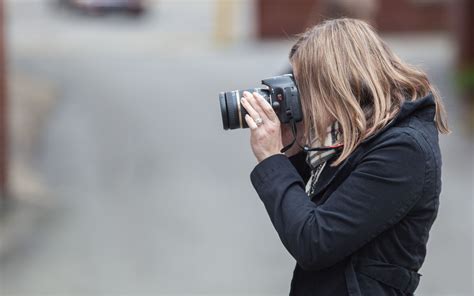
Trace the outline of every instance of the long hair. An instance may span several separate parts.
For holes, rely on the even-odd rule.
[[[438,92],[430,83],[424,72],[400,60],[366,22],[353,19],[344,18],[326,21],[309,29],[299,36],[290,53],[290,58],[296,78],[300,94],[304,119],[304,138],[307,143],[311,137],[322,138],[326,136],[328,128],[333,122],[337,121],[341,130],[343,146],[342,152],[332,165],[338,165],[348,157],[362,141],[387,125],[398,113],[404,100],[415,100],[431,93],[436,101],[435,123],[440,133],[449,133],[445,111]]]

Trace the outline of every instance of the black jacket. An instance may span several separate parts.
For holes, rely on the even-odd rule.
[[[434,100],[431,95],[412,102],[405,102],[395,120],[378,133],[366,140],[338,167],[326,166],[318,180],[316,194],[310,198],[305,192],[305,185],[311,172],[305,162],[305,155],[301,153],[289,158],[282,154],[273,155],[259,163],[251,173],[251,181],[260,197],[283,244],[297,262],[292,281],[290,295],[411,295],[415,290],[419,281],[418,271],[424,261],[429,231],[437,215],[441,182],[441,158],[438,141],[438,132],[434,122],[435,108]]]

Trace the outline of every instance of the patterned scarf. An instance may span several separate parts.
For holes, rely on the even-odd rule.
[[[337,150],[332,148],[331,150],[321,151],[312,151],[308,152],[306,159],[307,163],[311,169],[311,176],[309,180],[306,185],[306,193],[311,197],[314,193],[316,188],[316,184],[328,160],[336,154]],[[327,129],[327,135],[322,144],[320,140],[314,136],[314,129],[312,133],[313,135],[311,143],[311,147],[332,146],[340,142],[341,136],[338,123],[336,122],[331,126]]]

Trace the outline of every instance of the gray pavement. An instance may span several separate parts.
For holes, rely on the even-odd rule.
[[[290,43],[284,41],[259,43],[246,40],[224,47],[215,47],[212,38],[211,1],[163,1],[143,20],[126,20],[120,17],[86,18],[55,11],[40,1],[11,1],[9,5],[10,70],[48,79],[55,84],[60,97],[35,150],[33,165],[44,175],[57,201],[57,208],[40,223],[28,242],[0,262],[0,295],[140,295],[159,294],[188,295],[193,294],[284,295],[288,292],[294,261],[283,248],[249,180],[249,174],[255,164],[249,145],[248,131],[223,132],[216,93],[222,90],[254,86],[259,80],[283,70]],[[462,109],[451,83],[453,50],[446,36],[402,37],[386,36],[390,43],[402,57],[425,68],[444,94],[454,133],[441,139],[444,161],[441,209],[430,239],[419,295],[472,295],[472,144],[463,133],[459,115]]]

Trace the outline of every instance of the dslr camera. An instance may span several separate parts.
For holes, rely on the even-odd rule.
[[[244,91],[252,92],[256,92],[263,96],[268,103],[273,107],[281,123],[288,123],[292,121],[299,122],[303,119],[302,108],[297,87],[292,74],[284,74],[286,75],[277,76],[261,80],[264,87],[242,90],[237,90],[225,92],[221,92],[219,95],[223,126],[224,130],[243,128],[248,128],[245,118],[247,111],[241,105],[240,101]]]

